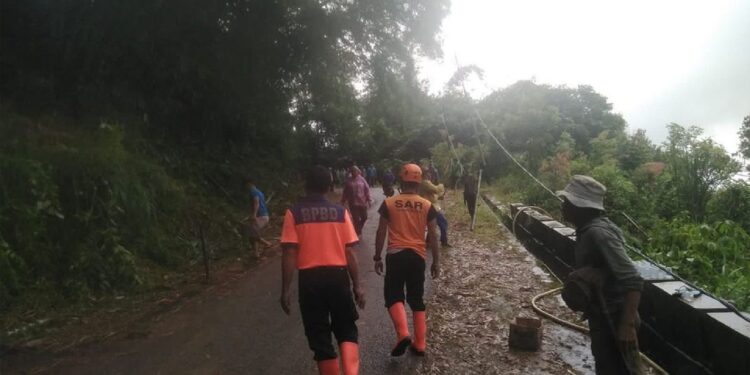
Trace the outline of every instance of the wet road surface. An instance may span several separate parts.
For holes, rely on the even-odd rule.
[[[274,257],[242,276],[240,280],[227,288],[210,290],[184,304],[178,312],[168,314],[152,327],[146,337],[115,341],[71,350],[63,357],[55,359],[40,373],[70,374],[315,374],[317,371],[304,335],[296,298],[291,316],[284,315],[278,304],[280,285],[280,257]],[[367,307],[359,313],[361,374],[412,374],[422,360],[408,355],[391,359],[389,352],[394,340],[393,328],[384,305],[382,289],[383,279],[373,271],[374,240],[378,217],[377,210],[383,199],[382,190],[372,189],[375,201],[370,210],[358,253],[361,276],[367,295]],[[426,293],[430,292],[429,277],[427,277]]]

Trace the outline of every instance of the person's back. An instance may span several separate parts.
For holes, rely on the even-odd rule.
[[[357,374],[359,367],[358,330],[355,323],[358,318],[354,299],[361,309],[365,304],[363,290],[359,282],[358,269],[353,247],[359,241],[351,219],[345,208],[326,199],[325,194],[331,184],[330,171],[318,166],[311,170],[306,179],[307,196],[286,211],[281,237],[282,249],[282,295],[280,299],[282,309],[289,315],[291,303],[291,286],[295,271],[297,272],[299,304],[302,321],[309,346],[312,350],[321,375],[339,375],[339,362],[330,334],[335,336],[341,355],[345,374]],[[352,289],[355,294],[353,300]]]
[[[401,356],[409,346],[413,353],[420,356],[425,354],[427,329],[426,322],[426,307],[423,299],[426,262],[426,248],[429,243],[433,260],[431,271],[433,278],[439,276],[439,255],[436,237],[436,218],[438,214],[431,202],[421,197],[417,193],[422,177],[422,170],[416,164],[405,164],[400,174],[402,193],[394,197],[387,198],[379,208],[380,219],[376,236],[375,271],[380,275],[385,268],[384,293],[385,303],[393,322],[396,333],[396,344],[391,351],[391,356]],[[408,303],[412,310],[414,333],[413,343],[410,336],[404,302]],[[384,268],[381,255],[387,236],[388,241]]]
[[[393,186],[395,181],[395,177],[391,171],[387,170],[383,176],[381,181],[385,197],[392,197],[395,193]]]
[[[469,174],[468,174],[463,177],[464,192],[466,193],[477,194],[477,180],[473,175]]]
[[[353,177],[348,180],[345,186],[344,195],[342,198],[351,206],[366,207],[369,203],[369,185],[366,180],[362,177],[360,173],[354,172]]]
[[[362,233],[362,229],[367,219],[367,211],[371,201],[369,185],[361,175],[362,173],[357,167],[352,167],[352,177],[347,182],[344,187],[341,200],[342,204],[347,204],[352,215],[354,222],[355,229],[358,235]]]
[[[379,213],[389,221],[388,230],[388,249],[411,249],[418,253],[421,257],[426,257],[426,244],[424,234],[429,220],[434,217],[437,213],[431,202],[417,194],[411,193],[402,193],[396,196],[388,198],[384,201]],[[434,211],[434,215],[429,213]]]

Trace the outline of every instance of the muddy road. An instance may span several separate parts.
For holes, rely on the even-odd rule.
[[[189,300],[175,311],[165,314],[140,337],[111,341],[70,349],[62,353],[32,353],[6,358],[5,373],[16,374],[178,374],[317,374],[312,352],[308,349],[295,296],[292,315],[286,316],[278,305],[280,286],[280,257],[274,257],[238,278],[233,284],[212,288]],[[384,305],[382,289],[383,279],[373,271],[374,238],[379,216],[376,211],[384,197],[380,189],[373,189],[374,204],[370,210],[358,253],[361,275],[367,294],[367,306],[360,313],[358,324],[360,331],[361,369],[363,374],[412,374],[422,361],[409,355],[393,359],[388,355],[394,339],[393,328]]]
[[[391,359],[389,352],[394,339],[393,328],[384,305],[382,289],[383,278],[373,272],[374,237],[379,215],[375,212],[384,198],[380,189],[373,189],[375,202],[370,210],[358,253],[361,275],[367,294],[367,307],[359,313],[361,373],[366,375],[397,374],[592,374],[594,369],[586,336],[545,321],[544,342],[539,353],[518,352],[507,348],[508,323],[517,316],[535,316],[529,301],[532,296],[553,287],[552,281],[527,252],[484,206],[478,209],[477,229],[473,232],[468,231],[469,218],[460,200],[460,192],[449,192],[443,202],[450,225],[452,248],[442,249],[442,277],[433,282],[427,276],[426,297],[428,308],[428,357],[418,358],[408,355]],[[1,374],[316,374],[316,367],[304,336],[298,306],[295,300],[291,317],[283,314],[278,303],[280,287],[280,258],[275,256],[249,271],[240,270],[227,282],[216,284],[179,304],[171,311],[157,316],[140,332],[55,352],[39,349],[11,354],[0,368]],[[546,310],[563,315],[571,313],[557,300],[549,299],[544,302]]]

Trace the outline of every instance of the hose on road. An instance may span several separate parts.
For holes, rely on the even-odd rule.
[[[539,315],[563,326],[588,335],[590,330],[588,328],[560,318],[540,308],[537,303],[542,298],[562,292],[562,287],[557,287],[534,296],[531,300],[532,309]],[[517,213],[513,217],[511,226],[514,237],[518,238],[516,234],[516,221],[520,213],[527,209],[538,209],[543,213],[551,217],[551,215],[542,208],[534,206],[527,206],[519,209]],[[667,371],[656,363],[643,353],[639,352],[640,355],[644,362],[645,362],[659,373],[663,375],[670,375]],[[560,284],[564,284],[547,266],[542,263],[547,270],[547,272],[555,278]],[[502,223],[492,210],[489,211]]]

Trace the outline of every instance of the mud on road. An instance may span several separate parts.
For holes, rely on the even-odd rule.
[[[519,316],[536,317],[530,302],[532,297],[556,286],[545,271],[536,264],[533,258],[494,217],[487,207],[478,206],[475,232],[469,231],[469,217],[466,209],[461,203],[460,192],[448,192],[444,204],[450,227],[450,241],[454,247],[442,250],[442,276],[433,282],[433,294],[428,301],[429,327],[429,355],[418,373],[427,374],[593,374],[593,358],[590,353],[588,336],[543,320],[543,347],[537,352],[524,352],[511,350],[508,345],[509,323]],[[553,313],[570,316],[570,312],[554,297],[549,297],[544,308]]]

